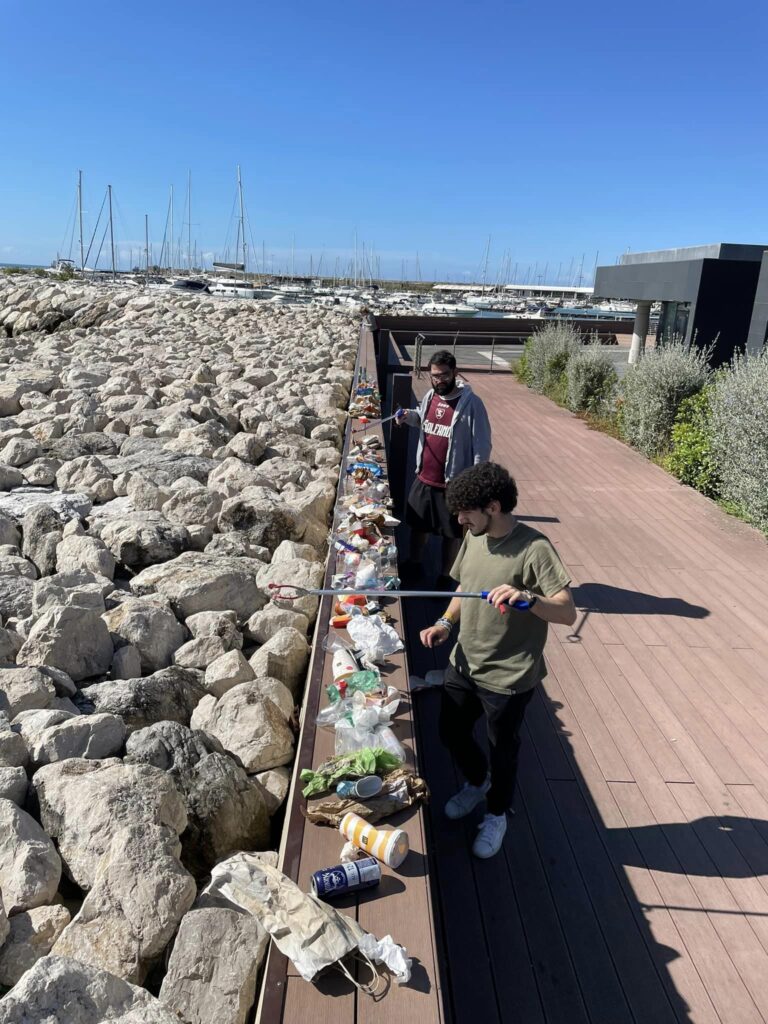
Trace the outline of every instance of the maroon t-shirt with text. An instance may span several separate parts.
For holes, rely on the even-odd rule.
[[[434,487],[445,488],[445,467],[455,411],[459,395],[447,400],[434,393],[422,425],[424,439],[421,470],[418,477],[423,483]]]

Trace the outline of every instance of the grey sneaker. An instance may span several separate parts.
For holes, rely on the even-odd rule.
[[[490,778],[486,780],[480,787],[465,783],[460,791],[447,801],[445,808],[445,813],[448,818],[455,820],[462,818],[469,814],[477,805],[483,801],[490,787]]]
[[[473,854],[479,858],[486,859],[493,857],[500,850],[507,827],[506,815],[495,816],[490,814],[486,814],[480,826],[479,831],[472,848]]]

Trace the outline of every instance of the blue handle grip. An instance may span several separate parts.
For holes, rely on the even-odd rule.
[[[519,600],[515,602],[508,602],[509,606],[519,611],[527,611],[531,606],[531,602],[523,600]],[[490,591],[481,591],[481,597],[486,601],[490,592]]]

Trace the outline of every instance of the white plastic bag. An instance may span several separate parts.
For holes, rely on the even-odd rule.
[[[363,665],[383,663],[388,656],[403,649],[403,644],[393,627],[385,623],[378,614],[365,617],[355,617],[347,624],[347,632],[354,643],[357,650],[363,653],[361,660]]]

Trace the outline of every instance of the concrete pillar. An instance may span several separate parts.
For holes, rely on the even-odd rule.
[[[641,355],[644,351],[649,327],[649,322],[651,305],[651,301],[645,300],[637,302],[636,314],[633,326],[633,332],[631,346],[628,360],[630,364],[637,362]]]

